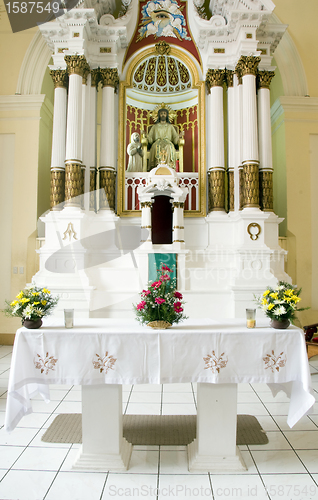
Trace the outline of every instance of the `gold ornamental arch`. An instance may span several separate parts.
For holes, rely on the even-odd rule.
[[[160,42],[155,45],[143,50],[142,53],[137,54],[128,66],[125,79],[119,82],[119,118],[118,141],[118,172],[117,195],[117,212],[119,216],[136,216],[141,214],[141,210],[129,210],[125,209],[125,186],[126,158],[126,147],[127,143],[126,132],[127,110],[127,90],[134,89],[133,82],[133,78],[137,69],[152,56],[168,55],[181,63],[188,71],[190,75],[191,86],[190,90],[196,90],[197,94],[197,105],[198,137],[196,137],[196,142],[198,150],[198,210],[185,210],[185,216],[196,217],[206,215],[206,178],[205,137],[205,82],[200,79],[199,72],[197,67],[190,55],[176,46],[170,45],[165,42]],[[169,96],[169,106],[173,107],[173,102],[171,102],[171,93],[154,93],[155,99],[150,104],[149,99],[149,92],[145,98],[144,104],[149,102],[149,110],[156,104],[155,108],[159,108],[162,102],[167,102],[164,95]],[[143,92],[139,90],[139,97]]]

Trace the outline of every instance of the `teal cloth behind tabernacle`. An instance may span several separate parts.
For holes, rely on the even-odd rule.
[[[165,254],[161,253],[149,253],[148,256],[149,281],[155,281],[157,277],[157,269],[159,269],[161,264],[162,263],[168,266],[168,267],[174,271],[170,275],[171,279],[177,278],[177,258],[176,254],[172,253]]]

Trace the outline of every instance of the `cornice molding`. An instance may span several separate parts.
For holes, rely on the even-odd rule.
[[[271,107],[271,121],[272,125],[276,122],[279,117],[285,113],[318,113],[318,97],[289,96],[280,96]]]

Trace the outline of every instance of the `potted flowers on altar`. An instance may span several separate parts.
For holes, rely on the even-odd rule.
[[[259,306],[271,320],[270,324],[273,328],[282,329],[287,328],[291,322],[293,323],[296,318],[296,312],[310,308],[298,308],[297,304],[301,301],[300,294],[302,289],[298,289],[290,284],[283,281],[279,281],[278,286],[275,288],[268,287],[262,296],[256,297],[256,301]]]
[[[149,282],[148,288],[141,291],[141,301],[134,307],[136,314],[137,320],[144,324],[157,329],[170,327],[173,323],[178,323],[186,318],[183,312],[183,297],[181,293],[176,290],[176,279],[171,279],[170,275],[173,271],[168,266],[161,264],[160,268],[157,272],[157,279],[153,282]]]
[[[60,298],[56,297],[53,297],[48,289],[38,287],[34,285],[30,285],[20,292],[12,302],[6,301],[7,306],[5,310],[4,310],[7,316],[20,317],[23,325],[27,328],[39,328],[42,324],[42,318],[50,314]]]

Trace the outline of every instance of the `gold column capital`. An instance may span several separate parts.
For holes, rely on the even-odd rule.
[[[144,201],[146,202],[141,202],[140,207],[141,205],[141,209],[146,208],[151,208],[153,204],[153,202],[149,201]]]
[[[67,88],[68,84],[68,77],[67,70],[55,69],[57,70],[50,70],[50,75],[52,78],[54,84],[54,88]]]
[[[100,70],[98,69],[92,69],[91,72],[91,86],[96,88],[100,80]]]
[[[119,83],[119,79],[118,72],[117,68],[101,68],[100,70],[100,74],[103,87],[108,86],[110,86],[116,89]]]
[[[242,77],[246,75],[251,75],[256,76],[258,71],[258,65],[261,60],[261,58],[257,56],[241,56],[237,64],[236,69],[241,75]]]
[[[87,75],[90,69],[89,68],[88,64],[84,55],[65,55],[64,58],[67,65],[67,71],[69,75],[76,74],[82,77],[87,77]]]
[[[267,71],[263,70],[265,71],[258,71],[257,78],[257,84],[258,88],[264,88],[269,89],[272,78],[275,76],[275,72],[273,71]]]
[[[225,76],[226,80],[227,87],[233,87],[234,83],[233,84],[234,75],[234,71],[232,70],[226,70]]]
[[[223,85],[225,80],[226,70],[224,69],[209,69],[207,72],[206,79],[206,83],[208,90],[209,94],[210,92],[212,87],[220,86],[221,88]]]

